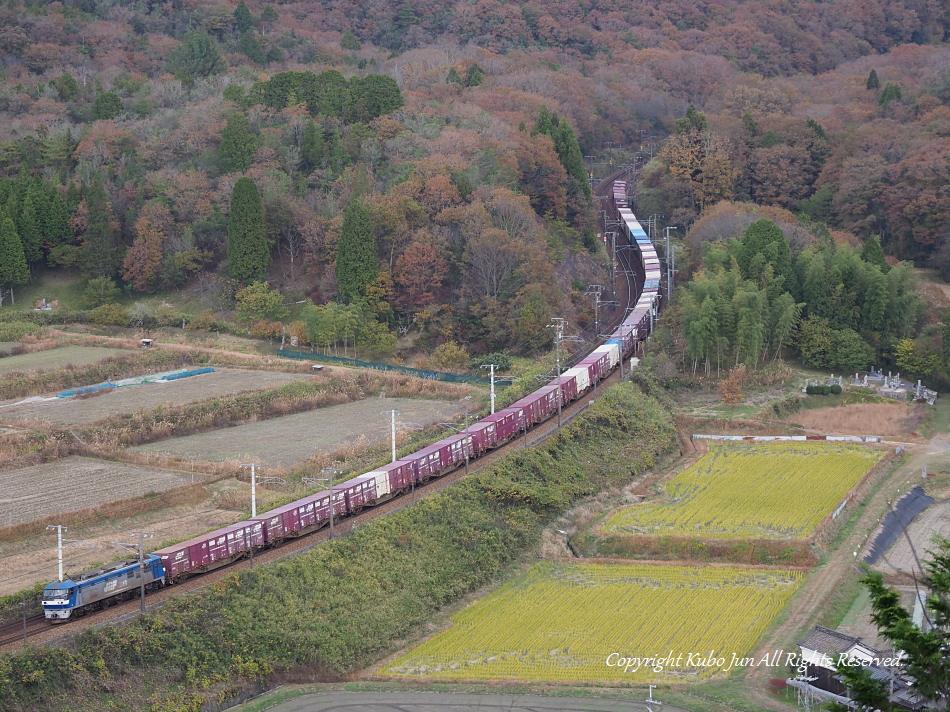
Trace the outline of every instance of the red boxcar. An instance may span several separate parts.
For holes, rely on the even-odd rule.
[[[524,418],[521,410],[513,407],[509,407],[486,417],[480,422],[490,422],[495,424],[495,442],[500,443],[518,434],[524,427]]]
[[[343,490],[346,499],[347,507],[347,511],[352,512],[361,508],[367,504],[375,501],[377,495],[375,477],[371,475],[364,474],[343,483],[334,488]]]
[[[495,446],[498,440],[496,422],[485,420],[481,420],[470,426],[469,431],[473,439],[473,449],[476,454],[480,454]]]
[[[575,374],[562,373],[560,379],[562,401],[562,405],[574,400],[578,394],[578,387]]]
[[[411,485],[416,466],[414,460],[402,459],[377,468],[368,474],[376,476],[376,492],[377,502],[381,498]]]
[[[524,421],[529,427],[543,419],[545,414],[544,404],[545,396],[538,391],[535,392],[518,401],[511,406],[511,410],[519,410],[524,412]]]
[[[303,499],[264,513],[255,519],[264,523],[266,540],[268,544],[288,538],[296,537],[306,533],[317,527],[322,520],[319,507],[316,503],[308,499]],[[324,508],[324,518],[328,517],[328,508]]]
[[[442,470],[448,467],[450,463],[449,448],[448,444],[444,441],[440,441],[419,451],[412,456],[417,465],[417,478],[423,479],[440,474]]]
[[[201,536],[152,552],[159,556],[166,571],[167,580],[179,581],[188,573],[205,572],[232,562],[246,555],[252,545],[256,548],[264,546],[266,541],[263,523],[259,521],[243,521]]]

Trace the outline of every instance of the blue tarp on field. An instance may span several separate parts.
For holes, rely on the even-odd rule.
[[[215,368],[210,367],[201,368],[172,374],[166,376],[161,380],[166,382],[203,374],[211,373],[215,372]]]
[[[84,395],[105,390],[113,389],[116,387],[114,383],[108,382],[101,384],[63,391],[56,396],[59,398],[65,398],[80,395]]]

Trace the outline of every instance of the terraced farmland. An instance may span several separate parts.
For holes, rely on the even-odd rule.
[[[636,682],[685,680],[710,677],[729,665],[733,655],[744,658],[802,581],[801,574],[785,571],[730,568],[548,563],[535,566],[525,575],[453,617],[454,626],[411,651],[383,670],[388,675],[448,679],[520,679],[562,681],[613,681]],[[669,657],[672,650],[673,660],[660,664],[617,667],[619,657]],[[710,651],[726,660],[725,666],[706,661]]]
[[[749,444],[712,443],[708,453],[691,468],[666,483],[667,498],[621,509],[608,518],[601,530],[603,534],[633,534],[660,536],[685,536],[736,539],[798,539],[808,536],[843,500],[846,495],[881,458],[884,453],[860,445],[837,443],[778,442]]]

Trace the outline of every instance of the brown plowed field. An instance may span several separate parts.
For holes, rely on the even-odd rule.
[[[70,457],[52,462],[0,472],[0,527],[36,520],[55,514],[77,510],[116,500],[140,496],[150,492],[159,492],[191,482],[190,476],[182,473],[128,465],[80,457]]]
[[[91,398],[75,399],[60,399],[0,408],[0,420],[32,419],[43,420],[58,425],[77,425],[89,423],[109,416],[151,410],[159,406],[176,405],[278,386],[292,381],[309,379],[311,374],[233,369],[218,369],[213,373],[204,374],[165,383],[153,383],[121,387]]]
[[[910,433],[916,428],[923,415],[924,406],[901,403],[859,403],[841,406],[803,410],[789,417],[788,421],[808,428],[829,434],[894,436]]]
[[[72,345],[50,350],[7,357],[0,359],[0,374],[5,374],[17,371],[42,371],[54,369],[69,365],[80,365],[89,364],[110,357],[126,355],[130,352],[117,349],[94,346],[78,346]]]
[[[132,448],[136,451],[158,453],[210,461],[234,459],[279,467],[287,466],[300,461],[318,452],[332,449],[364,436],[368,446],[388,442],[390,437],[390,417],[381,412],[396,408],[398,421],[424,425],[453,420],[465,411],[467,400],[450,402],[420,399],[392,398],[369,398],[363,400],[184,437],[171,439]]]

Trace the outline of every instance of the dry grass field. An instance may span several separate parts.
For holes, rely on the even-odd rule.
[[[166,541],[176,541],[196,536],[212,529],[233,523],[240,516],[236,511],[208,507],[206,502],[204,506],[178,507],[139,515],[134,518],[108,522],[92,527],[70,526],[66,537],[83,540],[83,547],[68,547],[63,554],[66,572],[87,569],[100,562],[111,560],[122,553],[109,543],[136,541],[137,532],[146,529],[155,536],[148,543],[148,549],[157,549]],[[0,596],[20,591],[37,581],[49,582],[55,579],[57,571],[56,532],[44,532],[26,541],[0,544]]]
[[[90,507],[112,501],[140,496],[150,492],[158,492],[191,482],[186,474],[79,457],[69,457],[53,462],[0,472],[0,528],[28,522],[52,515]]]
[[[50,350],[7,357],[0,359],[0,375],[16,372],[51,370],[69,365],[86,365],[106,358],[128,354],[129,352],[117,349],[95,346],[79,346],[72,345]]]
[[[425,425],[452,420],[455,415],[465,412],[465,404],[425,399],[385,398],[369,398],[363,400],[184,437],[171,439],[132,448],[137,451],[212,461],[239,459],[277,467],[289,466],[319,452],[335,448],[365,436],[365,443],[370,445],[388,442],[390,435],[390,417],[380,412],[396,408],[398,421]]]
[[[803,410],[789,417],[788,421],[808,428],[826,433],[848,435],[873,435],[890,436],[907,434],[914,431],[924,414],[924,406],[901,403],[860,403],[841,406]]]
[[[176,405],[276,386],[293,381],[311,378],[311,374],[233,369],[219,369],[214,372],[166,383],[152,383],[115,389],[93,398],[79,399],[64,399],[0,408],[0,420],[39,420],[58,425],[81,425],[114,415],[150,410],[160,406]]]

